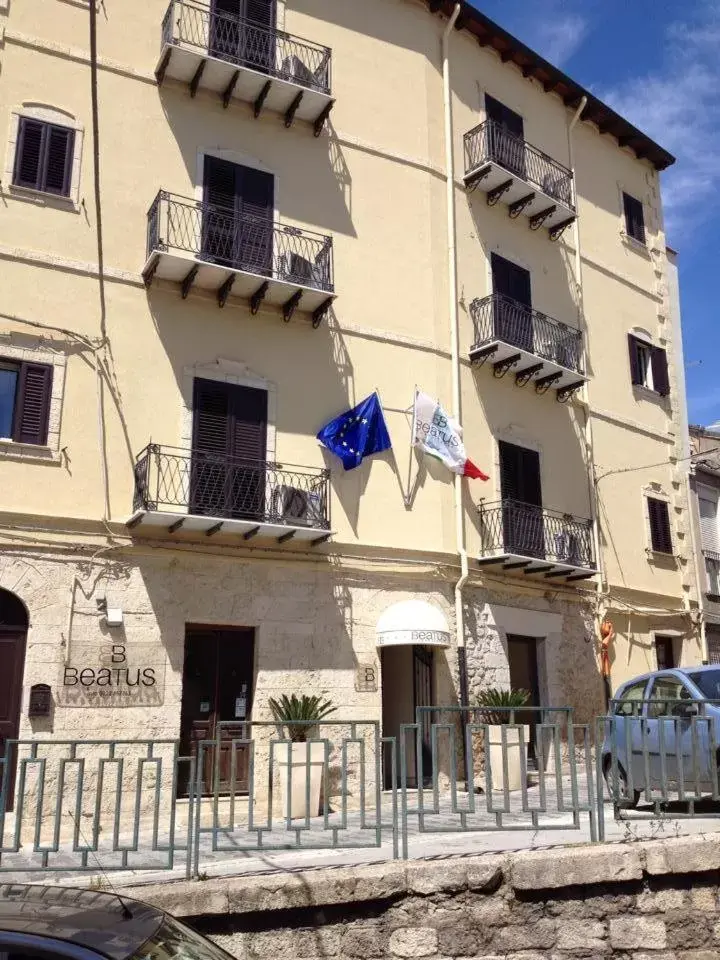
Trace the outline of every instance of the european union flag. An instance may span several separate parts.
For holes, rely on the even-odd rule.
[[[355,407],[334,419],[321,429],[317,436],[319,441],[342,460],[345,470],[349,470],[359,465],[365,457],[391,448],[391,444],[378,394],[374,393]]]

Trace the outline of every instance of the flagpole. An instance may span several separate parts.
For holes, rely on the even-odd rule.
[[[408,507],[410,503],[411,497],[412,458],[415,443],[416,423],[416,414],[417,396],[418,388],[416,383],[414,386],[412,409],[412,422],[410,438],[410,445],[408,465],[408,474],[407,493],[405,496],[405,506]]]

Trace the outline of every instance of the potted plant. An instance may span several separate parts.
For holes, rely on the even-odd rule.
[[[320,742],[308,743],[316,732],[318,723],[337,709],[332,702],[319,696],[282,695],[279,699],[269,698],[268,703],[274,719],[286,732],[289,743],[277,749],[283,815],[292,819],[318,815],[320,803],[320,793],[325,767],[325,744]]]
[[[503,730],[509,723],[518,724],[518,715],[531,697],[529,692],[521,689],[516,690],[489,688],[480,693],[476,705],[480,711],[480,721],[489,724],[488,731],[489,752],[492,786],[493,790],[504,790],[506,786],[503,758],[503,742],[507,752],[507,790],[516,790],[522,788],[522,775],[521,750],[527,759],[527,749],[530,731],[527,725],[521,724],[516,728]]]

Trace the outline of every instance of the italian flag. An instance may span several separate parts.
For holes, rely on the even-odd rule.
[[[467,457],[461,435],[461,428],[455,420],[447,415],[437,401],[421,391],[416,391],[414,406],[414,430],[413,441],[415,446],[444,463],[451,471],[457,474],[486,481],[490,478],[484,473]]]

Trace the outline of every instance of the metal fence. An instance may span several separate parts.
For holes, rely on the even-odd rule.
[[[572,171],[493,120],[486,120],[465,134],[464,139],[466,179],[471,180],[473,173],[489,162],[495,162],[513,174],[574,211],[574,195]]]
[[[482,504],[479,509],[482,557],[505,553],[555,563],[560,563],[590,569],[594,568],[591,521],[511,499],[505,499],[494,503]]]
[[[333,243],[331,237],[216,205],[159,191],[148,213],[148,256],[155,251],[179,250],[193,255],[202,261],[268,278],[333,293]]]
[[[495,293],[487,297],[474,299],[470,305],[470,313],[474,327],[474,336],[471,354],[489,343],[498,340],[526,351],[538,357],[558,364],[582,375],[582,335],[580,331],[572,328],[536,310],[502,294]]]
[[[185,0],[172,0],[163,19],[162,30],[162,46],[178,44],[187,46],[240,67],[246,67],[279,79],[330,95],[331,86],[331,52],[329,48],[300,38],[275,28],[235,16],[228,12],[212,9],[206,5]]]
[[[667,699],[611,701],[609,715],[597,721],[596,784],[600,814],[600,840],[605,836],[603,796],[607,795],[613,805],[615,818],[627,822],[639,820],[682,820],[695,817],[720,818],[720,700]]]
[[[612,712],[593,723],[577,723],[567,707],[471,708],[436,706],[417,708],[415,722],[401,725],[398,738],[381,736],[379,722],[330,720],[286,728],[269,721],[219,723],[211,738],[198,740],[182,755],[177,740],[8,740],[0,765],[0,873],[16,875],[174,870],[196,878],[227,859],[289,851],[376,850],[385,858],[410,857],[424,837],[472,834],[574,831],[592,841],[605,839],[609,805],[621,827],[634,821],[675,821],[720,815],[720,702],[676,700],[611,703]],[[312,727],[304,741],[298,737],[301,726]]]
[[[281,525],[301,526],[321,530],[330,530],[330,471],[220,455],[150,444],[136,457],[134,510],[176,510],[181,507],[185,513],[232,519],[244,519]]]

